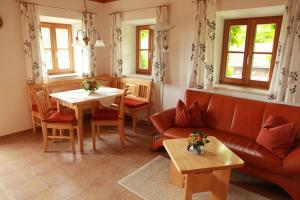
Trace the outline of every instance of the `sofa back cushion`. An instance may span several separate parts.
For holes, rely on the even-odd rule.
[[[209,128],[214,128],[212,129],[228,132],[230,131],[232,120],[236,105],[236,98],[222,95],[214,94],[211,98],[211,99],[208,106],[207,113],[205,118],[206,124]]]
[[[204,92],[200,92],[195,90],[191,90],[187,89],[185,95],[185,103],[187,107],[189,107],[195,102],[197,102],[200,107],[202,111],[206,111],[209,103],[212,96],[212,94],[210,93]]]
[[[230,130],[230,132],[239,135],[255,140],[258,135],[260,131],[262,126],[263,116],[266,104],[265,102],[253,101],[255,100],[240,99],[236,98],[236,105]]]

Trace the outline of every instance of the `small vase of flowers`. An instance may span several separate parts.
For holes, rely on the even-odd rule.
[[[188,139],[188,143],[187,150],[190,151],[194,152],[198,154],[202,153],[204,150],[204,148],[205,144],[209,143],[208,135],[205,134],[204,131],[200,130],[201,131],[195,131],[189,135]]]
[[[97,80],[86,79],[82,81],[81,84],[81,88],[88,92],[90,94],[95,92],[100,86],[99,82],[95,81]]]

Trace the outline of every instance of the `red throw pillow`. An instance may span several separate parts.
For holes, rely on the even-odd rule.
[[[281,118],[277,117],[269,116],[263,125],[263,126],[256,140],[257,143],[264,147],[271,152],[276,156],[282,159],[288,154],[291,149],[296,138],[297,132],[294,123],[290,123]]]
[[[196,102],[194,102],[188,109],[186,106],[181,100],[179,100],[176,107],[175,126],[179,127],[196,128],[204,127],[205,125],[203,121],[202,114],[199,104]]]

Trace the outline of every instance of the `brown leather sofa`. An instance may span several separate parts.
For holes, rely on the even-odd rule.
[[[300,200],[300,139],[297,139],[292,149],[287,156],[283,159],[277,157],[263,147],[256,143],[256,139],[266,118],[271,115],[276,116],[280,116],[291,122],[300,123],[300,107],[271,103],[257,101],[215,94],[193,90],[187,90],[185,96],[185,102],[188,107],[196,100],[205,114],[206,128],[203,128],[206,134],[216,137],[245,161],[245,166],[238,170],[274,183],[278,185],[288,192],[293,199]],[[196,128],[180,128],[174,126],[175,108],[173,108],[154,115],[150,117],[153,124],[161,136],[161,137],[154,142],[153,149],[161,148],[163,139],[182,138],[186,137]]]

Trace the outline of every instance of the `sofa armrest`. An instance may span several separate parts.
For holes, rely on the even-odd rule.
[[[283,168],[287,171],[288,175],[300,175],[300,139],[299,139],[295,142],[294,147],[288,155],[284,158],[283,163]]]
[[[154,126],[161,135],[163,135],[164,131],[172,127],[173,127],[173,123],[175,118],[176,113],[176,109],[174,108],[172,108],[153,115],[150,118],[151,121]]]

